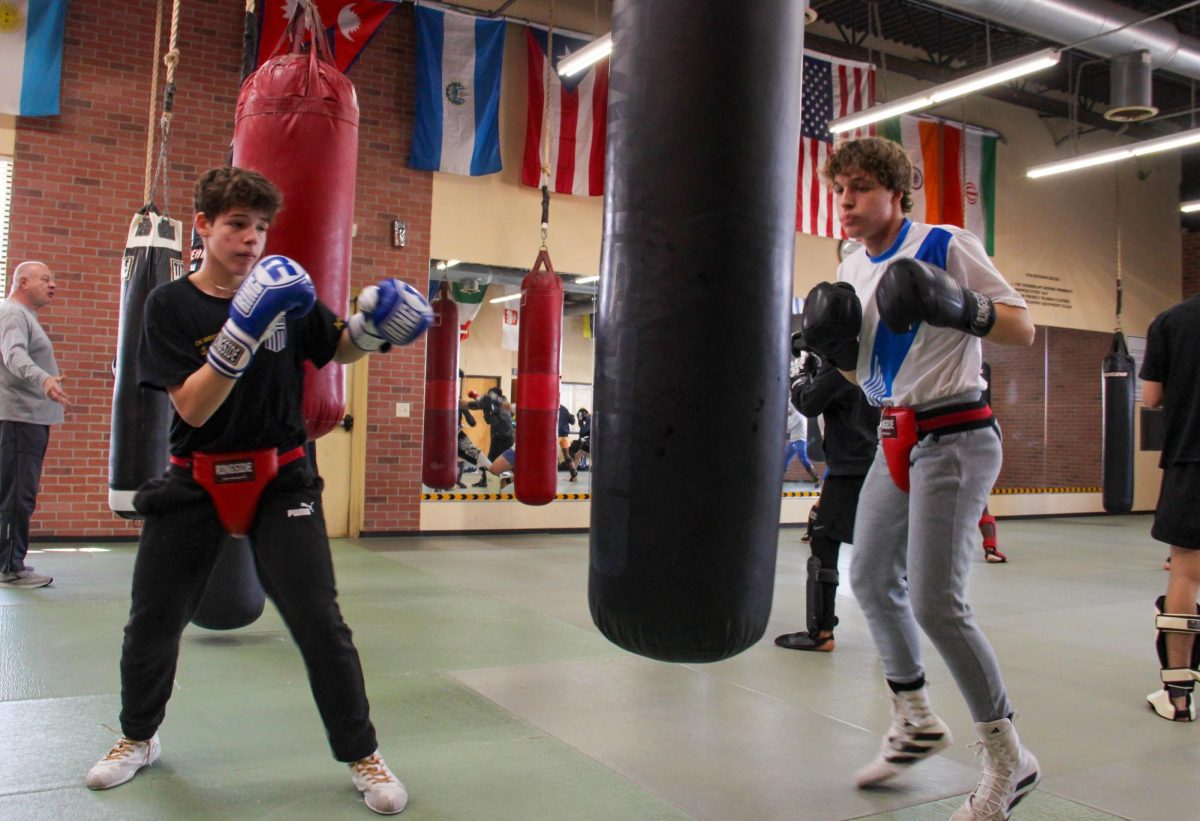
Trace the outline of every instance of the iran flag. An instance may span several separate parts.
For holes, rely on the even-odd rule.
[[[929,117],[906,115],[879,124],[876,129],[880,135],[901,143],[907,150],[914,164],[912,216],[915,220],[930,224],[947,224],[967,228],[982,241],[989,255],[994,255],[996,148],[998,134],[987,130]]]

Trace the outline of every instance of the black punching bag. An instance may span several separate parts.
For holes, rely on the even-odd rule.
[[[152,204],[138,210],[132,219],[122,262],[122,277],[117,352],[114,362],[113,410],[110,429],[109,506],[120,517],[137,518],[132,502],[136,489],[147,480],[161,475],[167,467],[170,402],[166,392],[139,387],[137,357],[143,329],[145,303],[151,289],[184,275],[181,223],[160,214]]]
[[[766,629],[772,598],[784,449],[797,176],[804,4],[771,0],[616,0],[613,13],[601,278],[596,345],[589,595],[592,618],[603,634],[624,649],[668,662],[711,662],[734,655],[756,642]],[[716,468],[692,482],[698,457]]]
[[[212,630],[228,630],[247,626],[261,616],[265,606],[265,593],[257,575],[249,539],[225,535],[220,553],[211,573],[201,600],[191,620],[195,625]]]
[[[1118,330],[1114,335],[1111,348],[1103,363],[1103,506],[1107,513],[1128,513],[1132,509],[1134,490],[1134,427],[1135,361],[1129,354],[1123,334]]]

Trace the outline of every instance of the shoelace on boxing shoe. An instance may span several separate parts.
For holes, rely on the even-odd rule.
[[[122,736],[116,744],[103,759],[104,761],[121,760],[135,755],[138,751],[140,746],[146,746],[146,742],[137,742]]]
[[[377,752],[366,758],[355,762],[351,765],[354,770],[365,779],[375,783],[387,783],[396,779],[389,771]]]

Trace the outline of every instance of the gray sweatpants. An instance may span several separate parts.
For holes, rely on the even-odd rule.
[[[975,722],[995,721],[1012,712],[994,651],[977,625],[964,593],[979,520],[1001,465],[1001,447],[997,430],[986,428],[922,439],[911,452],[910,493],[901,492],[892,481],[880,446],[859,498],[851,566],[852,589],[865,614],[889,681],[911,683],[924,675],[917,625],[931,640],[954,676]]]

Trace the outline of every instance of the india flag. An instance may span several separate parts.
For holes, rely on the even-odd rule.
[[[59,114],[59,96],[64,28],[67,0],[0,0],[0,112],[22,116],[49,116]]]
[[[879,124],[876,129],[880,135],[901,143],[908,151],[914,166],[912,218],[930,224],[949,224],[966,228],[981,239],[989,255],[994,255],[996,149],[997,136],[994,132],[950,122],[928,117],[906,115]]]

